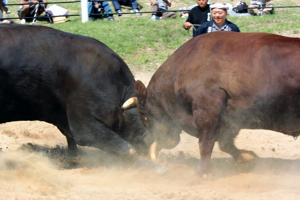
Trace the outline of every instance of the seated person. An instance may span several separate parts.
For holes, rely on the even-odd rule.
[[[35,0],[21,0],[20,3],[25,5],[21,5],[18,10],[17,12],[20,19],[21,19],[20,23],[23,24],[24,24],[27,22],[28,22],[32,21],[35,14],[36,8],[36,6],[39,6],[38,10],[36,14],[36,16],[40,16],[45,10],[46,6],[47,8],[47,4],[46,0],[39,1]]]
[[[168,7],[171,7],[172,1],[170,0],[150,0],[151,7],[151,11],[153,11],[151,19],[154,21],[157,19],[162,19],[171,18],[175,19],[177,17],[175,12],[166,12],[164,11],[168,11]],[[156,12],[159,11],[161,12]]]
[[[221,2],[216,2],[210,6],[211,10],[212,20],[208,22],[203,23],[195,32],[193,36],[194,37],[198,36],[199,35],[216,31],[229,31],[240,32],[239,28],[234,24],[226,19],[227,14],[227,10],[228,8],[225,3]]]
[[[273,3],[269,2],[272,0],[251,0],[249,7],[248,12],[253,15],[270,14],[272,14],[273,9],[272,6],[273,8]],[[269,8],[264,8],[262,11],[260,8],[261,6],[265,6]]]
[[[95,1],[91,2],[88,2],[88,12],[90,20],[94,21],[96,17],[100,18],[104,17],[105,14],[108,15],[108,20],[113,21],[114,21],[113,14],[108,2],[106,1]],[[100,15],[101,14],[103,15]]]
[[[2,5],[0,8],[0,23],[13,23],[13,20],[11,19],[3,19],[3,12],[7,12],[6,13],[8,12],[8,7],[6,5]],[[4,0],[2,1],[0,0],[0,4],[6,4],[6,1]]]
[[[194,24],[194,28],[193,32],[203,23],[209,21],[210,21],[210,7],[208,4],[208,0],[197,0],[198,6],[194,7],[189,13],[188,17],[186,21],[183,25],[183,27],[187,30],[189,30]]]
[[[126,0],[122,1],[112,1],[112,3],[116,12],[117,12],[119,17],[120,16],[122,15],[121,5],[130,6],[132,7],[130,8],[132,8],[130,12],[135,13],[138,15],[142,15],[141,14],[138,8],[138,4],[137,4],[136,0]]]

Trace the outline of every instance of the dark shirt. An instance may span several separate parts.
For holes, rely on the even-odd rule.
[[[192,24],[196,24],[195,27],[196,30],[201,24],[205,22],[210,21],[210,9],[209,5],[204,9],[202,9],[198,6],[194,7],[189,13],[189,15],[186,21],[186,22],[190,22]],[[195,30],[192,31],[195,32]]]
[[[214,22],[212,19],[211,21],[203,23],[194,33],[193,37],[195,37],[202,34],[212,32],[214,31],[213,26],[214,26]],[[226,26],[226,30],[236,32],[240,32],[239,28],[233,23],[227,20],[226,20],[225,24]]]

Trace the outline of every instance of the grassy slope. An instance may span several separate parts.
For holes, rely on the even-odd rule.
[[[69,17],[67,23],[59,24],[50,24],[43,22],[38,22],[37,24],[48,26],[65,31],[88,36],[98,39],[107,45],[122,57],[129,66],[133,69],[140,69],[152,71],[158,68],[177,48],[190,39],[187,31],[182,28],[182,24],[185,22],[186,18],[181,18],[156,21],[154,22],[150,20],[151,14],[148,13],[141,16],[131,15],[124,15],[120,17],[115,16],[115,21],[111,22],[106,19],[102,20],[90,21],[82,25],[80,17]],[[299,24],[300,8],[293,8],[289,9],[276,9],[276,14],[262,17],[229,17],[229,20],[233,22],[239,26],[242,32],[265,32],[290,35],[299,33]],[[173,5],[170,9],[176,9],[194,4],[196,0],[173,0]],[[58,4],[69,10],[69,14],[80,14],[80,3],[75,3],[71,4]],[[272,0],[277,5],[299,5],[298,0],[292,0],[288,1],[282,0]],[[137,0],[142,11],[150,11],[149,0]],[[8,16],[17,16],[16,13],[18,6],[11,6],[10,9],[13,12]],[[129,12],[130,8],[123,6],[123,12]],[[18,0],[9,0],[9,3],[18,3]],[[239,1],[234,0],[229,2],[234,5]],[[48,2],[57,2],[53,0],[48,0]],[[244,1],[249,4],[250,0]],[[14,21],[18,23],[19,19]]]

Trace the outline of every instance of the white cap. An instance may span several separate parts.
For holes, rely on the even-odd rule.
[[[215,3],[209,6],[211,7],[209,8],[213,9],[217,8],[220,9],[224,9],[228,10],[229,8],[227,4],[221,3],[217,2],[219,3]]]

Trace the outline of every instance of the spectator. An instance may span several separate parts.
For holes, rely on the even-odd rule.
[[[174,12],[166,12],[168,11],[168,7],[171,7],[172,1],[170,0],[150,0],[151,8],[152,12],[153,11],[151,19],[154,21],[157,19],[176,18],[176,13]],[[159,11],[161,12],[156,12]]]
[[[94,2],[89,2],[88,7],[89,19],[93,21],[94,21],[97,16],[99,16],[99,18],[104,17],[105,14],[109,15],[108,16],[108,20],[113,21],[115,21],[114,20],[113,16],[112,11],[108,2],[106,1],[92,1]],[[102,16],[100,15],[101,13],[102,15]]]
[[[28,22],[32,21],[35,14],[36,6],[39,6],[38,10],[36,14],[36,16],[40,16],[45,10],[46,6],[47,8],[47,4],[46,0],[39,1],[35,0],[21,0],[20,3],[23,4],[25,4],[20,6],[17,12],[20,19],[21,19],[20,23],[23,24],[24,24],[27,22]]]
[[[8,2],[7,0],[2,0],[4,1],[0,1],[1,2],[3,3],[1,4],[5,4],[5,8],[7,9],[3,10],[8,14],[12,13],[11,12],[10,10],[9,12],[8,4],[7,6]]]
[[[227,10],[228,8],[225,3],[221,2],[216,2],[210,6],[211,10],[212,20],[208,22],[203,23],[195,32],[193,37],[195,37],[202,34],[217,31],[229,31],[240,32],[239,28],[234,24],[226,19],[227,14]]]
[[[1,1],[1,0],[0,1],[0,3],[2,6],[0,8],[0,23],[13,23],[13,20],[11,19],[3,19],[3,12],[7,12],[6,13],[8,12],[8,8],[6,4],[7,4],[6,0]],[[5,5],[2,5],[3,3]]]
[[[269,2],[272,0],[251,0],[249,7],[248,12],[253,15],[270,14],[272,14],[273,9],[272,6],[273,8],[273,3]],[[260,7],[263,7],[261,6],[265,6],[269,8],[265,8],[261,11]]]
[[[141,14],[138,8],[138,4],[137,4],[136,0],[125,0],[123,1],[112,1],[115,11],[118,13],[118,16],[122,16],[122,12],[121,7],[120,5],[131,6],[131,8],[132,8],[130,12],[135,13],[138,15],[142,15]]]
[[[208,0],[197,0],[198,6],[194,7],[189,13],[188,17],[186,21],[183,25],[183,27],[187,30],[189,30],[193,25],[194,27],[193,32],[195,32],[198,27],[203,23],[211,20],[210,17],[210,7],[208,4]]]

